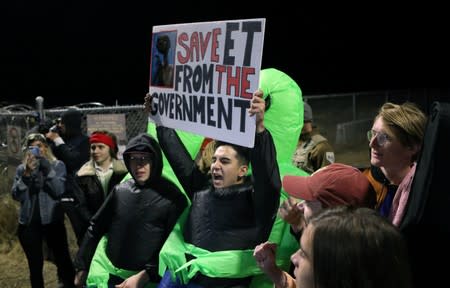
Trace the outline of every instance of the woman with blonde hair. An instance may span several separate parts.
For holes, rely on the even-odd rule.
[[[54,253],[55,263],[58,269],[58,273],[65,287],[73,287],[73,281],[75,273],[69,252],[66,232],[64,224],[64,215],[57,199],[63,194],[66,174],[66,168],[63,162],[56,159],[51,150],[43,134],[34,133],[27,136],[24,147],[24,155],[23,162],[17,167],[12,190],[12,196],[15,200],[20,202],[20,208],[18,232],[18,238],[27,258],[30,274],[31,287],[36,288],[44,287],[43,270],[44,257],[42,248],[44,240]]]

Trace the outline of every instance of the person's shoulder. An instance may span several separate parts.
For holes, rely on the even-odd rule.
[[[92,160],[89,160],[81,166],[79,170],[77,171],[76,176],[78,177],[91,176],[95,176],[96,174],[95,168]]]
[[[112,161],[113,166],[113,170],[115,174],[126,175],[128,172],[127,168],[125,164],[122,160],[114,159]]]
[[[16,168],[16,174],[20,173],[24,173],[23,172],[25,169],[25,165],[22,163],[20,163]]]
[[[319,144],[324,142],[328,142],[328,139],[321,134],[320,133],[316,133],[311,135],[311,139],[316,143]]]
[[[66,168],[66,166],[64,162],[62,160],[56,159],[53,163],[54,167],[62,167]]]
[[[327,152],[331,152],[334,153],[334,149],[328,141],[327,140],[316,144],[314,147],[314,149],[319,151],[323,153]]]

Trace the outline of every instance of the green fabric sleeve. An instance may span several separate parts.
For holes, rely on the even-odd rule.
[[[211,252],[184,242],[182,231],[189,209],[187,207],[161,250],[159,270],[161,277],[167,269],[171,272],[172,278],[176,276],[184,283],[188,283],[191,278],[198,272],[211,277],[240,278],[254,275],[251,287],[269,287],[273,286],[257,265],[253,256],[253,250],[225,251]],[[266,101],[270,101],[270,105],[266,111],[264,122],[266,127],[271,133],[277,150],[277,160],[279,165],[281,177],[285,175],[309,175],[291,164],[291,160],[303,125],[303,102],[300,88],[288,75],[276,69],[271,68],[262,70],[260,76],[260,86],[263,91]],[[268,240],[278,244],[277,255],[277,263],[283,270],[288,270],[290,263],[290,257],[298,248],[298,242],[291,234],[289,225],[277,217]],[[194,159],[204,137],[194,135],[184,132],[177,131],[185,146]],[[163,174],[167,173],[179,185],[168,162],[164,162]],[[149,121],[148,132],[152,135],[156,135],[154,124]],[[185,253],[193,254],[196,258],[186,263]],[[280,203],[287,198],[287,194],[282,190]]]

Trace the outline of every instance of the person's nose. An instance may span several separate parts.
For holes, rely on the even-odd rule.
[[[369,141],[369,147],[373,148],[374,147],[378,147],[381,145],[377,145],[379,144],[375,141],[377,141],[377,137],[376,136],[372,136],[370,140]]]
[[[302,213],[304,213],[305,207],[305,201],[302,201],[296,204],[298,210]]]
[[[296,251],[296,252],[292,254],[290,258],[291,262],[295,265],[298,265],[297,257],[298,259],[297,255],[299,252],[300,251]]]
[[[216,160],[217,161],[213,161],[211,164],[211,169],[212,171],[219,170],[220,168],[220,162]]]

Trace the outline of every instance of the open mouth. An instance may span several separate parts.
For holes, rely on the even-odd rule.
[[[217,187],[218,186],[220,186],[223,182],[223,176],[218,174],[212,174],[212,177],[213,185]]]
[[[218,181],[223,180],[223,176],[218,174],[212,174],[212,177],[214,181]]]

